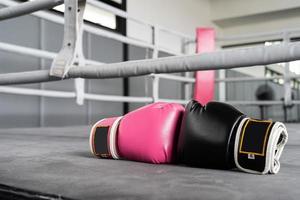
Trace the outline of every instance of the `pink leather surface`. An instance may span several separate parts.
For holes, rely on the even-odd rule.
[[[104,119],[99,121],[96,123],[96,127],[100,127],[98,126],[105,127],[110,127],[118,117],[112,117],[110,118],[104,118]]]
[[[127,114],[124,117],[121,121],[119,126],[118,141],[118,150],[121,157],[131,160],[153,163],[171,163],[175,158],[175,153],[182,115],[183,115],[184,109],[180,104],[158,102],[143,107]]]
[[[215,78],[215,72],[214,70],[210,70],[208,71],[196,71],[195,76],[196,80],[194,90],[194,99],[201,103],[203,105],[204,105],[210,101],[213,100],[214,96]],[[215,49],[215,32],[213,28],[199,28],[196,30],[197,38],[196,49],[196,53],[201,53],[214,51]]]

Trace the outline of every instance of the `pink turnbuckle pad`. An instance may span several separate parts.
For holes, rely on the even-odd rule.
[[[206,71],[197,71],[195,74],[196,82],[195,80],[194,94],[193,98],[199,102],[204,105],[209,102],[213,100],[214,96],[215,84],[215,71],[213,70],[208,70]],[[200,53],[210,52],[215,50],[215,30],[212,28],[198,28],[196,32],[197,34],[196,52],[202,54]]]
[[[175,150],[177,145],[177,141],[184,109],[182,105],[174,103],[166,103],[158,102],[143,107],[127,114],[123,118],[120,123],[117,139],[118,152],[121,157],[126,159],[151,163],[171,163],[175,158]]]

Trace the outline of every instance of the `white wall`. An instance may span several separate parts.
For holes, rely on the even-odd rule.
[[[290,29],[300,28],[300,0],[253,0],[249,1],[243,0],[211,0],[211,19],[214,24],[219,27],[219,35],[227,36],[265,32],[280,31]],[[251,68],[247,69],[235,69],[241,72],[251,75],[262,76],[264,75],[263,71],[258,68]],[[263,41],[269,38],[256,38],[251,40],[235,41],[229,43],[243,43],[259,41]],[[228,44],[227,42],[222,44]]]
[[[211,0],[211,18],[212,22],[221,29],[224,35],[234,35],[248,33],[246,34],[281,30],[288,29],[300,28],[300,0],[253,0],[249,1],[243,0]]]
[[[300,7],[300,1],[298,0],[254,0],[248,1],[250,0],[210,0],[211,4],[212,12],[211,19],[215,21],[215,20],[219,20],[244,16],[248,16],[257,14],[261,14],[269,12],[273,12],[292,9]]]
[[[167,28],[173,30],[184,33],[194,38],[195,32],[195,28],[201,26],[212,26],[210,19],[210,5],[209,0],[142,0],[127,0],[127,10],[130,15],[138,18],[148,22],[152,24],[156,24]],[[151,42],[151,31],[149,27],[142,26],[135,23],[128,21],[128,36],[134,37]],[[166,47],[171,48],[174,50],[180,51],[180,42],[179,38],[171,34],[161,33],[160,35],[159,44]]]
[[[229,36],[234,35],[274,31],[286,29],[300,28],[300,1],[298,0],[245,0],[156,0],[127,0],[127,7],[128,12],[131,16],[139,18],[152,24],[156,24],[194,37],[195,33],[195,28],[201,26],[210,26],[215,27],[217,31],[217,35]],[[128,35],[132,37],[151,42],[151,30],[149,27],[128,21]],[[173,35],[161,32],[159,42],[160,45],[179,52],[181,47],[179,38]],[[263,71],[260,67],[253,68],[241,69],[240,72],[250,75],[264,76]],[[190,52],[194,52],[194,47],[191,47]]]

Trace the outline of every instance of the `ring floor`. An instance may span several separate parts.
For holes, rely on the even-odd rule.
[[[241,199],[299,199],[300,193],[300,124],[287,124],[289,139],[281,160],[281,169],[278,175],[256,175],[233,171],[193,168],[184,166],[166,165],[158,165],[127,161],[107,160],[94,158],[89,151],[88,139],[90,127],[39,128],[28,128],[0,129],[0,184],[51,194],[60,195],[74,199],[177,199],[226,199],[230,200]]]

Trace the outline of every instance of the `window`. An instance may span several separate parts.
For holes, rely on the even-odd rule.
[[[238,44],[230,45],[223,46],[222,48],[226,49],[227,48],[239,48],[255,46],[260,45],[268,46],[273,45],[277,45],[282,43],[282,40],[271,40],[269,41],[263,41],[247,43]],[[279,70],[274,70],[274,64],[265,66],[265,77],[280,76],[282,76],[284,71],[285,63],[277,63],[277,69],[279,68],[283,68],[278,71]],[[294,61],[289,63],[290,65],[290,72],[299,75],[300,73],[300,61]],[[292,79],[291,82],[291,87],[294,89],[299,89],[300,85],[300,80],[296,79]],[[283,85],[284,83],[284,79],[273,79],[275,80],[271,80],[271,81],[280,85]],[[291,42],[300,41],[300,38],[291,38]]]
[[[97,24],[106,27],[110,29],[115,29],[117,28],[116,17],[115,15],[102,9],[98,8],[87,3],[85,9],[84,16],[84,20],[85,20],[94,24]],[[53,8],[53,9],[60,12],[64,12],[65,7],[64,5],[60,5]]]
[[[294,62],[290,62],[290,71],[298,75],[300,74],[300,61],[292,61]]]
[[[124,20],[117,16],[103,9],[96,7],[92,5],[87,2],[86,5],[84,14],[84,18],[85,22],[91,23],[91,24],[103,27],[103,28],[111,30],[122,33],[123,28],[124,24]],[[126,10],[126,0],[97,0],[103,3],[107,4],[111,6],[122,10]],[[54,12],[63,13],[65,8],[64,5],[59,5],[50,10]],[[29,1],[27,0],[20,0],[23,1]],[[31,1],[33,0],[28,0]]]
[[[278,76],[282,76],[283,74],[273,70],[267,67],[265,69],[265,76],[267,77]],[[299,89],[300,83],[300,81],[296,79],[291,79],[291,85],[292,89]],[[283,85],[284,83],[284,79],[273,79],[275,80],[271,80],[271,81],[280,85]]]
[[[122,0],[112,0],[110,1],[115,2],[119,4],[122,4]]]

